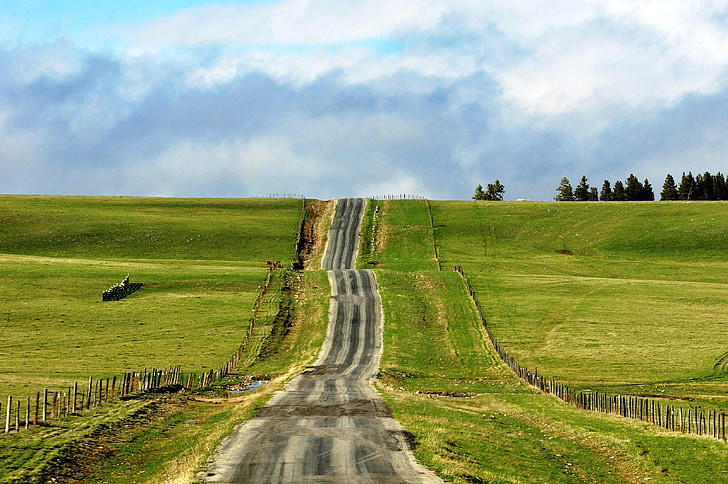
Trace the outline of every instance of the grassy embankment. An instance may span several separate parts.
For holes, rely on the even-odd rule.
[[[0,200],[0,315],[3,319],[0,331],[0,395],[24,396],[46,388],[59,390],[91,376],[101,378],[144,368],[182,365],[184,372],[197,372],[222,364],[239,345],[249,325],[253,306],[267,271],[258,262],[278,259],[291,266],[301,211],[300,200],[228,200],[2,196]],[[226,382],[245,381],[245,375],[268,375],[275,380],[234,403],[212,404],[177,395],[144,398],[102,406],[89,415],[58,422],[53,427],[3,436],[0,474],[4,480],[37,478],[48,460],[67,461],[62,472],[106,482],[187,480],[218,442],[237,422],[249,415],[285,380],[287,372],[299,369],[314,359],[325,334],[328,285],[323,271],[288,277],[288,290],[282,291],[284,276],[278,272],[267,297],[245,365],[238,368]],[[101,292],[127,275],[145,286],[122,301],[101,303]],[[292,314],[275,338],[282,351],[260,357],[284,296]],[[88,465],[78,465],[87,447],[74,445],[78,440],[100,444],[86,455]],[[299,310],[297,300],[304,300],[305,311]]]
[[[373,253],[363,252],[360,265],[377,260],[376,269],[385,308],[385,345],[380,386],[396,417],[418,438],[417,458],[447,479],[457,482],[656,482],[725,482],[728,476],[728,447],[714,439],[676,434],[645,423],[573,408],[520,382],[500,363],[479,324],[460,277],[449,270],[456,262],[462,265],[474,285],[497,338],[524,364],[576,387],[679,397],[724,409],[725,382],[719,361],[728,340],[721,323],[726,297],[725,264],[718,255],[727,248],[724,204],[593,204],[433,202],[434,242],[426,205],[417,201],[383,202],[379,230],[380,247]],[[438,272],[432,242],[439,246],[444,272]]]

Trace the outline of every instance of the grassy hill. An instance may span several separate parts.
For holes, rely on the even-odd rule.
[[[251,312],[267,270],[260,267],[260,261],[281,260],[291,264],[301,212],[301,200],[167,199],[116,197],[62,197],[0,196],[0,320],[0,395],[29,394],[47,387],[63,387],[91,376],[100,378],[138,369],[182,365],[185,372],[197,372],[221,364],[235,350],[248,328]],[[144,283],[142,289],[118,302],[101,302],[101,293],[130,274],[132,282]]]
[[[70,384],[148,368],[181,365],[185,374],[216,367],[228,359],[247,333],[255,302],[268,272],[259,262],[280,259],[288,268],[293,260],[302,210],[302,200],[260,199],[171,199],[100,197],[0,196],[0,401],[4,415],[7,395],[24,398],[44,388],[63,392]],[[116,400],[42,427],[6,434],[0,438],[0,482],[49,482],[50,478],[73,482],[189,482],[224,436],[255,411],[292,376],[314,361],[327,331],[328,283],[325,271],[298,272],[276,270],[266,296],[251,341],[240,365],[216,387],[190,397],[187,393],[137,394],[126,400]],[[101,293],[127,276],[144,287],[121,301],[101,302]],[[230,398],[224,389],[249,383],[252,374],[272,381],[237,398]],[[289,327],[274,329],[285,304]],[[322,219],[313,229],[321,237],[328,228]]]
[[[454,264],[462,265],[475,289],[496,338],[524,365],[574,386],[637,395],[655,395],[681,404],[726,410],[725,350],[728,345],[725,316],[728,297],[728,238],[728,203],[621,203],[431,202],[432,226],[426,202],[418,201],[381,201],[378,232],[379,248],[362,254],[360,265],[376,268],[386,315],[381,387],[397,418],[417,437],[417,457],[454,482],[725,482],[728,478],[728,447],[714,439],[668,432],[650,424],[572,408],[554,397],[536,392],[508,372],[493,352],[458,276],[450,271]],[[436,271],[435,246],[440,255],[443,272]]]
[[[578,387],[636,394],[663,394],[693,398],[713,394],[715,403],[728,410],[723,399],[717,399],[728,391],[728,376],[723,362],[728,344],[728,321],[725,317],[728,286],[728,204],[723,202],[617,203],[536,203],[532,202],[480,203],[434,202],[433,206],[434,234],[445,268],[458,263],[464,267],[487,311],[495,336],[524,364]]]

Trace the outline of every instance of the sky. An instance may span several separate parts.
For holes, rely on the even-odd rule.
[[[320,198],[411,194],[437,199],[470,199],[477,185],[501,180],[507,199],[552,200],[563,176],[576,185],[583,175],[599,189],[604,180],[649,179],[658,195],[667,174],[728,172],[728,0],[519,0],[337,0],[256,0],[248,1],[144,0],[17,0],[0,2],[0,193],[216,197],[242,197],[294,194]]]

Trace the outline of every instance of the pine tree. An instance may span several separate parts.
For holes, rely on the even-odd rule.
[[[713,181],[713,188],[715,191],[715,200],[728,200],[728,186],[726,186],[726,182],[725,178],[721,172],[717,172]]]
[[[695,180],[691,172],[688,172],[687,176],[683,171],[681,182],[678,188],[679,198],[682,200],[689,200],[693,199],[695,186]]]
[[[495,180],[494,184],[488,184],[486,195],[486,200],[499,201],[503,201],[503,194],[506,190],[499,180]]]
[[[640,194],[639,200],[646,201],[654,201],[655,197],[653,189],[647,178],[645,179],[641,189]]]
[[[579,201],[589,201],[589,186],[586,176],[582,176],[581,180],[579,184],[574,191],[574,198]]]
[[[558,194],[555,198],[556,201],[572,201],[575,199],[574,196],[573,189],[567,177],[563,177],[559,186],[557,189]]]
[[[640,200],[640,196],[642,191],[643,186],[642,185],[634,174],[630,174],[626,182],[625,193],[625,199],[628,201],[635,201]]]
[[[481,184],[480,186],[480,184],[476,187],[474,196],[471,198],[474,200],[486,200],[486,195]]]
[[[611,201],[612,199],[612,191],[610,183],[610,181],[605,179],[600,194],[600,201]]]
[[[589,201],[598,201],[599,199],[599,194],[596,187],[591,187],[590,190],[589,197]]]
[[[714,200],[716,199],[714,191],[714,178],[709,172],[705,172],[703,176],[703,199],[708,200]]]
[[[667,174],[663,187],[662,191],[660,195],[662,200],[666,201],[679,200],[679,195],[675,183],[674,179],[671,174]]]
[[[626,199],[625,196],[625,191],[623,183],[619,180],[617,180],[614,184],[614,189],[612,195],[612,200],[617,201],[623,201]]]

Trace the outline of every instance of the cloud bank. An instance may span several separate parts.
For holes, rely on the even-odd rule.
[[[31,43],[8,34],[0,40],[0,193],[59,193],[191,196],[262,196],[272,193],[298,193],[321,198],[410,192],[435,198],[469,199],[476,185],[501,179],[508,198],[551,199],[561,177],[587,177],[598,187],[603,179],[648,178],[658,191],[667,173],[726,171],[728,86],[728,7],[727,1],[625,1],[489,2],[288,0],[198,5],[130,24],[97,25],[99,45],[88,44],[89,33]],[[16,25],[0,11],[0,25]]]

